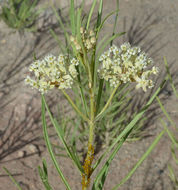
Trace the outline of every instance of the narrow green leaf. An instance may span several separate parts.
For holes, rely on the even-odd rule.
[[[64,55],[66,52],[66,47],[65,49],[64,45],[59,39],[55,33],[51,28],[50,31],[50,32],[53,37],[57,42],[59,46],[59,47],[61,50]]]
[[[43,170],[39,165],[38,168],[38,172],[42,181],[43,184],[46,190],[52,190],[52,188],[49,183],[48,181],[47,166],[46,162],[43,158]]]
[[[164,61],[166,68],[167,72],[171,85],[171,86],[176,97],[178,98],[178,93],[176,89],[171,75],[167,61],[165,57],[164,56]]]
[[[128,130],[129,132],[131,128],[132,129],[133,127],[143,115],[152,103],[163,87],[166,82],[166,78],[165,81],[164,79],[160,86],[152,96],[147,103],[136,115],[132,121],[128,124],[123,132],[122,132],[111,146],[109,149],[110,150],[119,142],[120,138],[126,134],[127,134]]]
[[[93,2],[88,16],[87,24],[86,28],[88,31],[89,27],[91,18],[96,4],[97,0],[93,0]]]
[[[109,45],[111,41],[124,34],[126,33],[124,32],[120,32],[122,33],[118,33],[114,35],[105,41],[103,45],[102,43],[102,46],[98,52],[98,57],[97,55],[96,61],[98,62],[100,56],[103,52],[107,45]]]
[[[48,150],[51,158],[56,169],[58,173],[65,185],[67,189],[67,190],[71,190],[71,189],[68,183],[61,170],[58,164],[54,154],[52,148],[49,138],[47,130],[47,126],[45,116],[45,99],[43,95],[42,96],[42,117],[43,129],[44,137],[46,144]]]
[[[5,171],[12,181],[16,186],[18,189],[18,190],[22,190],[22,189],[19,184],[8,170],[7,168],[3,167],[4,171]]]
[[[80,42],[81,42],[81,35],[80,31],[81,25],[81,9],[78,9],[77,12],[76,21],[76,25],[77,37]]]
[[[69,36],[65,27],[62,21],[55,8],[53,4],[51,6],[58,21],[61,27],[64,32],[65,36],[67,40],[67,42],[70,42]]]
[[[177,149],[175,149],[175,144],[172,144],[172,146],[171,146],[171,153],[172,153],[172,156],[177,165],[178,164],[178,158],[177,158],[176,152],[175,152]],[[176,144],[176,145],[178,145]],[[176,142],[177,143],[177,142]]]
[[[175,173],[172,168],[171,165],[168,165],[169,173],[170,179],[171,179],[173,183],[176,183],[174,184],[178,186],[178,180],[176,178]]]
[[[164,121],[161,119],[160,120],[161,122],[164,127],[164,129],[165,129],[173,144],[178,148],[178,142],[176,142],[176,140],[174,136],[168,128]]]
[[[101,22],[102,15],[103,9],[103,0],[100,0],[100,2],[98,12],[97,20],[96,24],[96,28],[98,28],[100,26]]]
[[[170,117],[166,110],[161,102],[162,101],[158,98],[160,97],[156,97],[156,98],[158,102],[160,107],[164,114],[167,118],[173,127],[177,128],[175,123],[174,122]]]
[[[113,188],[111,189],[114,190],[118,190],[119,187],[123,184],[133,175],[136,170],[148,156],[152,151],[160,140],[163,135],[165,132],[165,130],[163,130],[155,139],[148,149],[147,150],[139,160],[129,173],[120,183]]]
[[[113,11],[107,15],[105,17],[98,27],[97,28],[96,38],[98,39],[99,33],[103,27],[106,20],[111,16],[119,10],[114,10],[116,11]]]
[[[102,44],[107,40],[105,39],[109,38],[109,35],[105,35],[97,44],[97,50],[99,50],[102,46]]]
[[[144,107],[137,113],[133,119],[125,128],[121,133],[114,141],[112,144],[98,160],[95,164],[93,168],[95,169],[93,170],[95,170],[101,161],[106,155],[107,153],[111,151],[118,142],[120,142],[121,139],[131,130],[143,115],[149,107],[159,93],[163,87],[167,80],[167,78],[164,80],[163,81],[160,86],[153,95]]]
[[[119,0],[116,0],[117,4],[116,7],[117,5],[117,10],[114,24],[113,29],[112,37],[113,36],[115,35],[116,26],[118,18],[119,6]],[[113,39],[110,43],[110,45],[111,47],[113,43]]]
[[[80,163],[80,161],[79,163],[76,157],[76,152],[75,155],[73,151],[71,151],[66,142],[61,134],[60,129],[60,127],[57,122],[55,118],[54,121],[54,126],[58,135],[61,140],[63,144],[65,149],[69,156],[72,160],[77,168],[77,170],[78,168],[80,172],[83,172],[83,169]]]
[[[59,125],[58,124],[57,120],[55,119],[53,119],[53,117],[45,100],[44,96],[42,96],[42,99],[48,113],[50,117],[50,119],[57,133],[63,144],[65,149],[69,156],[74,162],[74,163],[77,167],[77,170],[78,168],[81,173],[83,170],[82,166],[75,162],[75,160],[76,160],[74,156],[70,150],[66,142],[63,137],[63,132]]]
[[[77,76],[78,80],[78,81],[80,85],[79,84],[80,93],[83,105],[85,109],[85,113],[88,117],[88,109],[86,101],[84,94],[83,89],[81,85],[80,71],[78,66],[76,67],[78,74]]]
[[[45,176],[48,176],[47,165],[46,161],[47,160],[43,159],[43,169]]]
[[[104,114],[108,108],[108,107],[113,99],[115,94],[116,94],[116,90],[117,91],[120,84],[118,84],[113,90],[111,94],[110,95],[110,96],[107,101],[106,103],[98,115],[96,116],[95,121],[96,121],[103,117]]]
[[[114,113],[114,110],[118,108],[118,107],[124,103],[124,100],[120,101],[119,101],[111,104],[108,109],[107,109],[102,113],[103,114],[99,116],[99,118],[100,120],[104,118],[105,116],[109,117],[109,115],[112,119],[112,113],[114,116],[117,112],[117,109]]]
[[[21,5],[19,2],[20,9],[19,7],[19,10],[18,15],[19,19],[21,19],[25,20],[24,17],[26,12],[28,12],[29,6],[29,4],[27,4],[27,1],[22,1]]]
[[[83,119],[85,121],[89,122],[89,121],[88,117],[81,112],[72,100],[67,93],[63,90],[61,90],[65,96],[68,101],[74,109]]]
[[[75,22],[75,11],[74,0],[70,0],[70,17],[71,27],[72,35],[75,36],[75,25],[76,27]]]
[[[126,134],[124,138],[122,138],[120,142],[118,144],[114,151],[113,150],[112,154],[110,154],[109,158],[105,163],[101,170],[98,173],[93,184],[92,190],[98,190],[98,185],[100,190],[101,189],[102,189],[107,176],[110,164],[114,158],[116,154],[119,150],[127,138],[129,134],[129,131],[128,134]]]

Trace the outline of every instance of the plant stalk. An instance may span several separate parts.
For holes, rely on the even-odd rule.
[[[95,106],[94,91],[94,87],[92,77],[90,81],[89,79],[89,83],[90,103],[90,121],[88,122],[89,128],[89,135],[88,146],[88,150],[84,163],[83,167],[84,171],[84,173],[82,175],[82,190],[87,190],[89,188],[90,182],[90,177],[93,171],[92,164],[94,157],[94,148],[93,143],[94,135],[95,121],[94,123],[95,117]]]
[[[110,104],[117,90],[120,85],[119,83],[114,89],[109,98],[107,102],[101,111],[96,117],[96,120],[104,113]]]
[[[74,109],[83,119],[85,121],[90,122],[90,121],[87,117],[87,116],[82,113],[75,104],[70,97],[65,91],[66,90],[61,89],[61,90],[65,96],[66,98]]]

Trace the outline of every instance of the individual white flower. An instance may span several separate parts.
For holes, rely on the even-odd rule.
[[[147,91],[147,87],[149,83],[147,82],[149,81],[142,78],[137,77],[136,79],[137,85],[136,84],[136,89],[142,88],[145,93]]]
[[[119,83],[120,85],[120,81],[118,81],[116,77],[113,76],[110,80],[110,85],[114,87],[116,87]]]
[[[78,73],[76,69],[74,64],[71,64],[69,67],[69,71],[72,77],[75,78],[77,77]]]
[[[125,43],[123,44],[122,44],[120,48],[121,48],[122,51],[126,51],[130,48],[130,44],[129,43]]]
[[[110,51],[107,51],[105,52],[100,56],[99,61],[102,61],[106,59],[110,56]]]
[[[152,69],[152,73],[156,75],[156,73],[157,75],[159,71],[158,67],[153,66]]]
[[[44,60],[49,64],[53,64],[56,59],[56,57],[54,55],[50,54],[46,56],[45,56]]]
[[[73,58],[72,57],[71,64],[74,64],[75,66],[79,65],[79,61],[77,59]]]
[[[131,57],[131,55],[126,52],[126,53],[121,54],[122,61],[128,61]]]
[[[107,60],[103,60],[103,68],[107,69],[111,69],[110,68],[112,65],[112,60],[109,58],[105,59]]]
[[[61,53],[58,57],[57,62],[60,64],[64,64],[65,58],[66,57],[62,54]]]
[[[56,68],[59,72],[60,73],[66,74],[67,72],[65,65],[66,64],[61,64],[60,66],[59,64],[57,68]],[[52,72],[54,70],[53,68]]]
[[[122,68],[121,67],[117,65],[113,65],[113,67],[112,68],[114,73],[118,73],[122,74]]]

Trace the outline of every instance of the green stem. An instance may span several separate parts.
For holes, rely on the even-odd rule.
[[[82,190],[87,190],[89,188],[90,182],[90,177],[92,173],[92,163],[94,156],[94,149],[93,145],[94,133],[95,122],[94,124],[95,114],[95,106],[94,91],[94,87],[92,78],[91,77],[90,79],[91,75],[89,75],[89,85],[90,103],[90,119],[88,123],[89,127],[89,131],[88,148],[87,154],[86,156],[83,167],[84,169],[84,173],[82,175]]]
[[[79,84],[80,84],[79,87],[82,100],[83,105],[85,109],[85,113],[87,116],[88,117],[87,105],[83,90],[83,88],[81,86],[81,81],[79,67],[78,66],[76,67],[78,74],[78,76],[77,76]]]
[[[89,128],[90,126],[89,133],[89,140],[88,144],[91,145],[92,145],[93,141],[94,126],[95,112],[95,103],[94,98],[93,85],[90,90],[90,117]]]
[[[177,98],[178,98],[178,93],[175,87],[175,83],[174,85],[173,80],[170,72],[166,58],[164,56],[164,61],[166,68],[168,77],[170,81],[173,91]]]
[[[117,10],[114,24],[112,36],[116,35],[115,34],[116,27],[118,18],[119,6],[119,0],[115,0],[117,1],[117,5],[115,6],[117,6]],[[113,39],[110,43],[110,46],[114,45],[113,44]]]
[[[158,102],[160,107],[164,114],[167,118],[171,124],[175,129],[177,129],[176,125],[172,119],[170,117],[165,108],[161,102],[161,101],[158,96],[156,98]]]
[[[52,0],[51,2],[51,6],[58,21],[61,27],[64,32],[64,34],[68,42],[70,42],[69,36],[63,23],[61,18],[58,14],[54,6]]]
[[[100,79],[99,83],[99,87],[98,92],[96,106],[96,115],[99,109],[101,97],[103,88],[104,80],[105,79]]]
[[[69,96],[65,91],[61,89],[61,90],[65,96],[66,98],[74,109],[83,119],[84,120],[88,122],[90,122],[90,121],[78,108]]]
[[[107,102],[101,111],[96,117],[96,120],[104,113],[110,104],[118,88],[120,84],[118,84],[114,89],[109,98]]]
[[[91,18],[95,7],[97,1],[95,0],[93,0],[93,2],[88,16],[87,24],[86,28],[88,31],[89,27]]]
[[[87,190],[87,187],[84,187],[83,190]]]
[[[178,147],[178,142],[177,144],[176,140],[174,136],[168,128],[165,123],[161,118],[160,120],[163,126],[166,131],[172,142],[176,147],[177,149]]]

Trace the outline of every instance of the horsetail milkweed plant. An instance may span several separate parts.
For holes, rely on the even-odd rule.
[[[98,56],[96,51],[98,43],[98,31],[101,29],[104,22],[98,21],[98,27],[94,29],[89,29],[89,25],[93,7],[96,1],[93,1],[91,11],[89,15],[87,24],[81,27],[80,20],[81,8],[76,12],[77,22],[75,26],[74,12],[71,17],[72,35],[70,35],[64,30],[68,45],[72,48],[66,47],[66,49],[72,50],[67,53],[56,56],[49,54],[44,57],[44,59],[34,61],[29,67],[29,71],[33,73],[33,77],[27,76],[25,82],[33,88],[38,89],[42,96],[42,114],[44,135],[47,147],[53,162],[59,174],[67,189],[72,189],[60,168],[54,155],[47,131],[45,119],[45,109],[47,111],[60,139],[63,143],[65,149],[77,168],[78,168],[81,175],[81,182],[82,190],[88,189],[91,182],[91,176],[108,152],[110,152],[109,158],[96,176],[93,183],[92,190],[97,190],[102,189],[107,175],[109,166],[112,160],[126,139],[136,123],[143,115],[160,91],[165,82],[164,81],[147,103],[133,119],[113,142],[102,156],[94,163],[94,156],[95,148],[94,144],[95,130],[97,127],[97,121],[101,119],[110,106],[115,95],[120,85],[134,83],[137,89],[142,88],[144,92],[153,87],[155,83],[149,78],[152,74],[156,75],[158,72],[158,68],[154,66],[151,69],[153,62],[151,58],[138,47],[133,47],[128,43],[124,43],[119,47],[112,45],[107,51],[103,52]],[[57,87],[62,92],[77,114],[88,126],[89,133],[88,138],[88,151],[82,165],[79,159],[76,152],[66,143],[65,139],[56,119],[51,114],[44,97],[45,93]],[[148,149],[129,173],[119,184],[112,188],[112,190],[117,189],[130,177],[149,154],[165,132],[163,130],[156,138]],[[89,111],[83,112],[75,103],[75,102],[65,90],[70,89],[75,85],[81,89],[81,100]],[[98,109],[100,100],[102,97],[102,93],[104,82],[109,83],[112,89],[110,96],[103,107]],[[86,79],[87,77],[87,94],[84,94],[82,90],[81,69]],[[45,176],[45,181],[48,180],[46,173],[40,170],[43,179]],[[44,183],[47,190],[51,189],[49,184]],[[71,10],[74,10],[73,0],[71,3]],[[117,33],[109,42],[119,35]],[[89,97],[89,101],[86,101],[86,96]],[[99,5],[103,5],[101,0]],[[101,16],[101,9],[99,9],[100,14]],[[60,25],[64,28],[64,25]],[[101,85],[101,80],[103,84]]]

